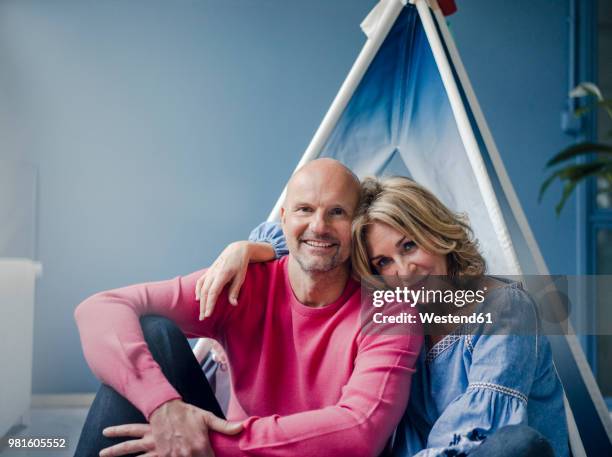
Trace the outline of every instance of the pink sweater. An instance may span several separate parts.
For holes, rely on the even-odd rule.
[[[288,279],[287,256],[279,260],[250,266],[236,307],[229,305],[225,292],[219,300],[212,316],[202,322],[198,320],[199,302],[195,300],[195,284],[202,271],[165,281],[136,285],[96,294],[80,304],[75,313],[85,356],[94,374],[128,399],[148,418],[159,405],[180,396],[165,378],[147,348],[139,323],[139,315],[158,314],[170,318],[190,337],[211,337],[221,341],[229,355],[233,388],[228,413],[229,420],[244,420],[244,431],[234,437],[211,432],[211,439],[216,456],[251,455],[255,456],[320,455],[374,456],[380,453],[407,406],[411,377],[422,340],[419,336],[393,334],[373,336],[360,333],[361,286],[355,281],[349,280],[340,298],[333,303],[321,308],[306,307],[295,298]]]

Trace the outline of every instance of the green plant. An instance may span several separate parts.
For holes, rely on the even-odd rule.
[[[599,177],[604,185],[597,193],[606,193],[612,191],[612,145],[598,142],[580,142],[564,149],[551,158],[546,165],[547,170],[558,167],[541,185],[539,197],[540,202],[544,193],[553,182],[558,179],[563,185],[561,198],[555,208],[556,214],[559,215],[565,203],[578,184],[590,177]],[[570,91],[569,96],[573,98],[590,97],[591,101],[586,105],[576,109],[573,115],[580,117],[593,110],[603,109],[612,121],[612,99],[604,98],[599,88],[594,83],[583,82]],[[585,156],[591,154],[597,154],[593,159],[583,163],[567,163],[579,157]],[[612,138],[612,129],[605,134],[606,140]]]

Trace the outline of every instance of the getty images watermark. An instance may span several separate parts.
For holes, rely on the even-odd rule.
[[[362,282],[362,323],[364,333],[401,333],[437,335],[478,333],[508,335],[512,334],[535,335],[541,334],[554,335],[572,334],[587,335],[612,335],[612,307],[609,302],[612,296],[612,275],[582,276],[563,276],[523,275],[498,277],[459,277],[437,276],[403,278],[399,277],[374,277],[368,282]]]

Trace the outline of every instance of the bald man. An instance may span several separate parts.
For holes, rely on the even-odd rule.
[[[154,456],[254,456],[321,455],[374,456],[380,453],[407,405],[411,373],[422,342],[417,335],[368,335],[361,331],[361,287],[350,275],[351,222],[358,202],[359,184],[353,173],[337,161],[321,158],[306,165],[292,176],[280,214],[290,254],[278,260],[249,265],[241,292],[230,307],[227,293],[220,294],[217,307],[201,314],[194,290],[201,271],[166,281],[141,284],[96,294],[79,305],[75,313],[86,359],[103,384],[90,411],[75,455],[113,456],[139,454]],[[222,342],[231,365],[232,391],[226,421],[184,336],[213,338]],[[152,313],[164,318],[141,318]]]

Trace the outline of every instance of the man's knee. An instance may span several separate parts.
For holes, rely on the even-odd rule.
[[[140,316],[140,323],[145,339],[157,340],[170,338],[174,338],[180,336],[184,336],[176,324],[168,318],[156,315]]]
[[[159,316],[142,316],[140,321],[145,340],[154,359],[160,367],[167,380],[181,393],[190,397],[188,392],[190,383],[199,376],[205,379],[200,366],[194,355],[186,337],[178,326],[167,318]]]
[[[161,365],[168,361],[172,360],[174,352],[186,345],[188,348],[188,343],[185,336],[175,323],[169,319],[161,316],[153,315],[140,317],[140,322],[145,340],[155,360]]]

